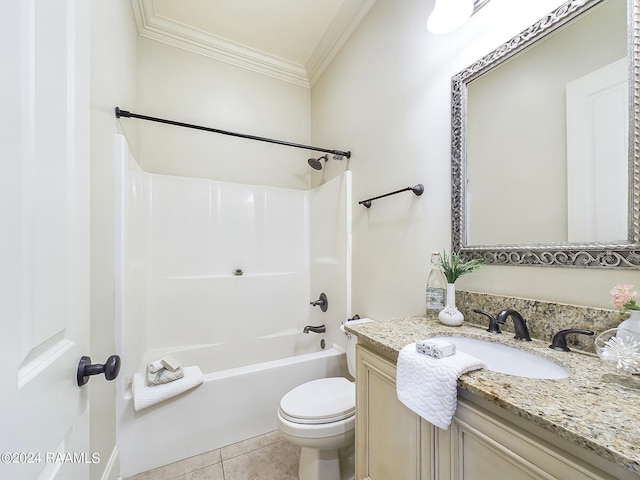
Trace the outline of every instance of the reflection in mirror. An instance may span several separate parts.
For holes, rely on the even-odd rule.
[[[627,70],[626,5],[620,0],[607,0],[521,53],[467,84],[467,163],[468,245],[498,244],[547,243],[623,240],[627,238],[626,174],[627,154]],[[571,84],[622,58],[622,77],[612,79],[616,105],[610,105],[604,95],[609,91],[600,86],[585,101],[594,104],[588,113],[612,116],[608,119],[593,119],[593,124],[603,127],[614,126],[613,131],[591,132],[604,140],[615,140],[615,156],[594,145],[594,152],[581,152],[579,161],[574,161],[575,173],[567,170],[567,135],[570,113],[565,95]],[[581,201],[584,193],[599,193],[588,186],[589,174],[582,171],[598,153],[602,153],[603,171],[607,171],[612,165],[623,166],[616,169],[621,176],[614,181],[619,191],[618,204],[610,205],[622,222],[613,234],[604,229],[604,237],[595,238],[591,235],[570,239],[569,224],[573,219],[567,204],[574,202],[579,203],[575,213],[580,217],[585,212],[579,207],[599,203],[590,198],[586,203]],[[577,176],[586,181],[578,183],[586,189],[572,189],[574,199],[569,196],[568,182]],[[599,219],[595,209],[589,208],[590,222],[596,227]],[[574,121],[581,122],[584,118],[578,117]],[[610,183],[603,181],[606,190]],[[579,138],[578,143],[589,139]]]
[[[638,218],[637,97],[637,76],[628,74],[637,70],[637,21],[623,0],[574,0],[566,3],[501,47],[452,78],[452,232],[453,248],[472,258],[481,258],[487,263],[640,268]],[[628,44],[634,48],[628,55]]]

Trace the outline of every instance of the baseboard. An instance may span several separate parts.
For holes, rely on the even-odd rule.
[[[102,475],[101,480],[123,480],[119,475],[119,471],[118,450],[116,445],[114,448],[108,460]]]

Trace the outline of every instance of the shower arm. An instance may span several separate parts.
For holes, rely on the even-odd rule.
[[[169,120],[134,113],[115,107],[115,114],[116,118],[134,118],[177,126],[215,133],[237,137],[253,140],[271,143],[308,150],[330,153],[335,156],[350,158],[351,152],[311,146],[258,136],[238,133],[207,127],[191,124]]]

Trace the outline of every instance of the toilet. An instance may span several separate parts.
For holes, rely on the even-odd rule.
[[[314,380],[295,387],[281,398],[277,416],[278,428],[284,437],[293,444],[301,447],[300,459],[298,473],[299,480],[340,480],[339,449],[352,445],[355,437],[355,383],[343,377],[332,377]],[[346,354],[349,372],[355,379],[355,346],[357,341],[355,336],[349,335]]]

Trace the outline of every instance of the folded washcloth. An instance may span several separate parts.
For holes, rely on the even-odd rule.
[[[132,386],[134,409],[138,411],[156,404],[181,394],[199,385],[203,382],[203,375],[199,367],[195,366],[183,367],[184,378],[164,384],[151,387],[147,385],[146,373],[135,373],[133,377]]]
[[[147,367],[146,371],[151,373],[155,373],[163,369],[164,367],[161,360],[157,360],[148,364]]]
[[[441,339],[427,339],[416,342],[416,352],[427,355],[438,359],[456,354],[456,346],[454,343]]]
[[[485,364],[476,358],[463,352],[458,352],[454,355],[438,359],[417,352],[413,343],[402,348],[398,357],[396,386],[398,399],[410,409],[434,425],[442,429],[448,429],[457,406],[457,380],[460,375],[476,369],[484,368]]]
[[[147,382],[149,386],[154,386],[171,382],[179,379],[184,377],[184,371],[181,367],[173,372],[165,368],[163,368],[155,372],[151,372],[147,367]]]

